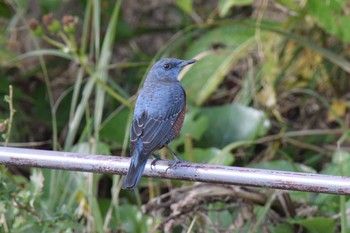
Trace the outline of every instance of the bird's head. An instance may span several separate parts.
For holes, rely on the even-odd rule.
[[[193,59],[187,60],[182,60],[174,58],[167,58],[159,61],[153,66],[148,76],[148,78],[162,80],[166,80],[170,81],[172,80],[176,81],[178,76],[178,75],[184,66],[195,63],[197,60]]]

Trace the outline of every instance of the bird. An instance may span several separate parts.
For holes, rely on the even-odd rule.
[[[130,164],[122,186],[123,189],[134,189],[138,184],[142,176],[147,161],[154,151],[165,147],[169,150],[176,160],[180,160],[170,149],[167,144],[178,136],[183,124],[186,110],[186,96],[185,91],[178,79],[178,76],[183,67],[194,63],[198,60],[193,59],[187,60],[183,60],[175,58],[165,58],[155,63],[149,72],[142,88],[136,101],[132,123],[130,129],[130,156],[131,154]]]

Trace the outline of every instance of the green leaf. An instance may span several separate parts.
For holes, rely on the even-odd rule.
[[[235,6],[242,6],[249,5],[253,3],[253,0],[219,0],[219,13],[220,17],[222,17],[226,16],[230,9]]]
[[[73,152],[82,153],[88,154],[91,153],[91,147],[92,147],[91,143],[85,142],[81,143],[79,143],[73,146],[71,151]],[[106,144],[101,142],[96,142],[97,146],[96,147],[96,154],[100,154],[109,155],[111,154],[111,151],[109,145]]]
[[[195,148],[193,152],[194,152],[194,158],[195,162],[199,161],[202,163],[214,164],[219,165],[227,165],[225,166],[231,165],[234,161],[234,157],[231,153],[215,148],[211,147],[213,148]]]
[[[6,4],[5,2],[0,2],[0,15],[5,18],[7,18],[7,19],[11,17],[12,15],[10,4]]]
[[[243,44],[232,51],[225,51],[221,53],[210,53],[199,61],[186,73],[183,80],[183,84],[188,94],[188,100],[196,105],[202,105],[210,96],[214,92],[224,79],[226,75],[233,67],[248,51],[254,43],[254,39],[250,39]]]
[[[101,139],[120,143],[121,144],[123,143],[125,135],[128,119],[130,113],[130,109],[124,109],[118,114],[108,120],[104,125],[100,131],[100,133]]]
[[[121,205],[117,210],[120,217],[120,223],[122,223],[122,225],[118,227],[119,231],[121,228],[123,232],[138,232],[142,233],[145,232],[149,232],[153,224],[154,227],[154,222],[151,217],[150,217],[146,215],[142,214],[141,209],[137,207],[134,205],[130,205],[124,204],[126,205]]]
[[[320,217],[317,217],[309,219],[293,220],[288,221],[291,222],[293,224],[299,224],[306,228],[308,231],[308,233],[324,233],[335,232],[335,224],[334,219],[330,218]]]
[[[207,107],[202,109],[201,114],[209,119],[209,126],[210,126],[203,136],[200,144],[206,147],[213,147],[222,148],[230,143],[238,141],[251,140],[266,133],[270,126],[270,123],[263,112],[243,105],[231,104],[233,105],[227,105],[216,107]]]
[[[49,12],[54,11],[58,9],[61,3],[61,1],[59,0],[40,0],[39,2],[42,9],[43,7],[44,12]]]
[[[320,27],[321,27],[326,31],[331,34],[336,36],[345,42],[350,42],[350,32],[349,28],[350,22],[350,18],[348,14],[350,7],[347,0],[327,1],[312,0],[308,0],[307,3],[306,9],[316,20]]]
[[[208,121],[207,117],[200,115],[199,114],[199,109],[194,109],[194,110],[187,113],[186,114],[186,115],[181,133],[181,136],[190,135],[193,139],[198,140],[200,140],[205,132],[208,128]]]
[[[171,148],[175,150],[178,146],[184,145],[185,137],[187,135],[188,135],[193,139],[197,141],[199,141],[202,137],[205,132],[208,128],[209,125],[207,117],[203,116],[199,114],[199,109],[192,108],[187,112],[185,117],[183,126],[181,131],[180,132],[180,136],[170,143]],[[202,161],[200,160],[195,160],[198,161]]]
[[[101,212],[102,217],[105,218],[111,204],[111,199],[107,198],[99,198],[98,201],[98,205]]]
[[[286,223],[282,223],[284,224],[280,224],[276,226],[273,226],[271,230],[272,233],[293,233],[294,231],[293,232],[293,227],[290,225]]]
[[[338,150],[333,154],[332,158],[332,162],[327,165],[326,169],[322,170],[322,173],[326,174],[337,175],[346,176],[350,176],[350,153],[345,151],[339,150]]]
[[[230,226],[232,227],[232,222],[234,222],[237,218],[237,210],[230,210],[227,203],[226,203],[222,201],[217,201],[211,204],[207,204],[207,207],[208,211],[207,218],[209,218],[211,222],[215,222],[222,230],[222,232],[248,232],[243,230],[241,226],[238,231],[238,229],[233,230]],[[214,231],[206,231],[209,232],[216,232]],[[215,231],[218,232],[220,231]]]
[[[195,57],[200,58],[198,62],[189,69],[185,74],[182,80],[184,86],[188,97],[188,101],[196,105],[202,105],[218,87],[222,82],[227,74],[235,65],[238,61],[248,54],[248,52],[256,43],[254,37],[255,29],[254,29],[236,24],[228,26],[225,26],[211,30],[206,33],[199,39],[194,42],[189,48],[185,56],[186,57]],[[212,47],[219,47],[220,49],[213,50]]]
[[[46,89],[44,85],[39,85],[41,86],[37,86],[35,91],[32,95],[31,98],[35,100],[34,104],[31,108],[31,116],[43,126],[44,125],[50,125],[51,123],[50,107],[47,98]]]
[[[303,46],[305,46],[315,51],[323,56],[331,62],[337,65],[347,72],[350,73],[350,63],[345,58],[330,50],[320,46],[313,42],[305,39],[301,37],[296,34],[292,34],[288,32],[283,30],[279,27],[277,27],[269,22],[265,21],[264,20],[260,26],[261,30],[270,31],[276,33],[287,38],[295,41],[299,44]],[[245,21],[245,25],[249,26],[256,29],[256,25],[255,21],[251,22],[247,21]]]
[[[106,33],[102,45],[101,53],[99,58],[97,70],[93,76],[94,76],[100,85],[96,87],[96,93],[94,115],[94,122],[95,138],[99,141],[99,129],[101,125],[103,113],[103,109],[105,100],[105,90],[102,85],[107,82],[108,77],[107,70],[103,68],[106,67],[110,61],[112,53],[112,48],[114,44],[116,33],[117,24],[119,16],[121,4],[121,0],[120,1],[116,1],[111,18],[108,25]],[[119,95],[117,94],[113,96],[121,99],[125,103],[129,102]],[[115,93],[110,88],[109,93]]]
[[[186,13],[189,14],[191,14],[193,10],[192,5],[193,1],[192,3],[192,0],[176,0],[176,5],[182,10]]]
[[[218,27],[212,29],[207,31],[199,38],[194,41],[188,48],[185,55],[186,58],[192,58],[201,53],[206,51],[211,50],[215,47],[224,48],[230,50],[234,50],[234,49],[255,36],[256,29],[252,27],[243,25],[236,23],[232,23],[231,25]]]

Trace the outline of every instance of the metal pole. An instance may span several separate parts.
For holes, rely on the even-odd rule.
[[[168,169],[172,162],[165,160],[157,161],[155,168],[151,169],[151,161],[149,161],[145,168],[144,175],[150,177],[172,179],[186,180],[211,183],[260,187],[280,189],[345,195],[350,193],[350,177],[335,176],[318,174],[313,174],[259,169],[202,164],[198,164],[186,162],[181,162],[172,168]],[[129,165],[129,158],[115,156],[95,155],[41,150],[0,147],[0,164],[9,165],[55,169],[103,173],[109,173],[121,175],[125,174]]]

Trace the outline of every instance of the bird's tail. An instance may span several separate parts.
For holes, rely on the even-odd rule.
[[[142,148],[143,146],[141,141],[139,140],[137,143],[133,153],[128,171],[124,179],[124,182],[122,186],[123,189],[134,189],[138,184],[142,176],[145,166],[147,162],[148,156],[143,154],[142,152]]]

